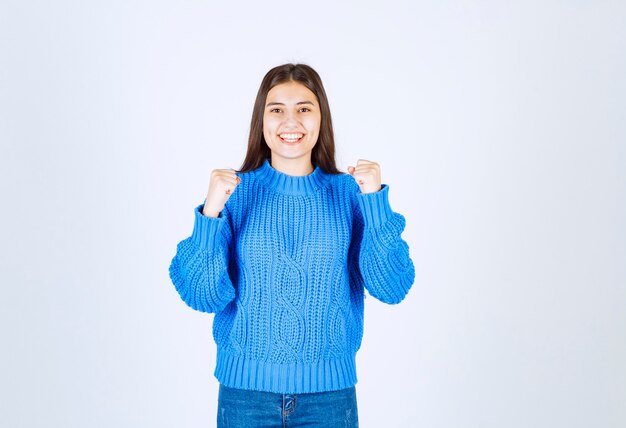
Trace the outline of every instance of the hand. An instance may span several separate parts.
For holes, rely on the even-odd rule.
[[[241,180],[236,174],[235,170],[231,169],[216,169],[211,172],[209,187],[203,210],[203,215],[210,217],[218,217],[225,204],[241,181]]]
[[[381,177],[380,166],[375,162],[360,159],[357,162],[356,168],[348,165],[348,172],[355,180],[359,186],[362,193],[372,193],[381,190]]]

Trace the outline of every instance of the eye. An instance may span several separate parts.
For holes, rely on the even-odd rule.
[[[277,108],[274,108],[269,111],[271,112],[278,111],[281,109]]]
[[[302,108],[300,109],[302,110],[311,111],[308,107],[304,107]]]

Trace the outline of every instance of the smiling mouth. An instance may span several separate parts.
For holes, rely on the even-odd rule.
[[[304,134],[300,133],[285,133],[283,134],[279,134],[279,138],[285,143],[292,144],[298,143],[304,136]]]

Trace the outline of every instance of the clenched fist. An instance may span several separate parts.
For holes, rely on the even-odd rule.
[[[381,190],[381,177],[380,166],[375,162],[359,159],[357,163],[356,167],[348,166],[348,172],[355,180],[359,186],[362,193],[372,193]]]
[[[209,187],[202,214],[209,217],[218,217],[225,205],[225,204],[241,181],[241,180],[236,174],[235,170],[231,169],[216,169],[211,172]]]

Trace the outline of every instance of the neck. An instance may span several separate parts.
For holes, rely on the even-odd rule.
[[[289,160],[285,160],[277,157],[271,156],[270,162],[272,167],[276,170],[288,175],[293,176],[305,176],[310,174],[314,171],[314,167],[312,163],[310,158],[295,159]]]

